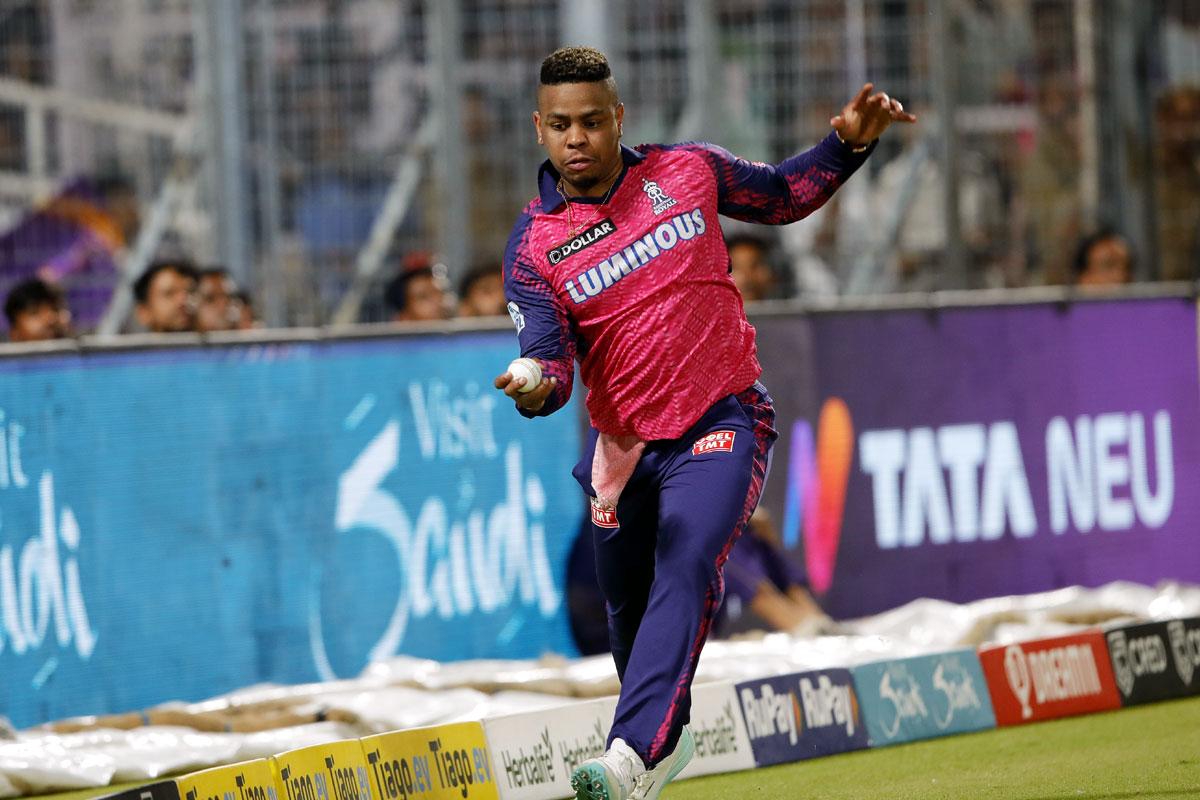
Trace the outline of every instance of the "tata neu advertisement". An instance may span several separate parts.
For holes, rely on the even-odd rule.
[[[874,613],[919,596],[957,601],[1123,579],[1152,584],[1163,579],[1200,580],[1200,493],[1188,489],[1200,485],[1200,382],[1198,368],[1196,305],[1178,298],[918,311],[850,312],[756,319],[766,382],[776,400],[780,434],[765,500],[793,557],[805,566],[814,592],[835,617]]]

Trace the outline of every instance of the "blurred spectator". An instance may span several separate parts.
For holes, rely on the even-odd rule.
[[[503,316],[507,314],[503,284],[502,271],[498,266],[487,264],[476,267],[468,272],[460,283],[458,316],[464,317]]]
[[[903,150],[880,167],[870,191],[868,202],[869,214],[862,224],[869,226],[863,237],[871,241],[872,251],[868,261],[888,268],[885,287],[901,291],[927,291],[938,287],[945,278],[942,264],[948,236],[947,216],[943,188],[946,174],[935,153],[933,140],[928,133],[909,128],[902,131]],[[996,249],[997,232],[993,229],[996,220],[1003,218],[1003,190],[994,165],[980,152],[964,147],[960,154],[958,166],[959,235],[963,248],[966,289],[1003,279],[990,276],[992,251]]]
[[[1018,212],[1032,237],[1033,252],[1026,260],[1033,273],[1045,283],[1062,284],[1069,282],[1073,243],[1079,239],[1082,213],[1080,193],[1080,148],[1078,100],[1069,86],[1070,76],[1048,77],[1039,89],[1037,141],[1034,150],[1022,171]]]
[[[393,310],[393,321],[435,321],[447,318],[446,294],[442,277],[436,272],[427,254],[410,254],[405,260],[400,272],[385,288],[385,302]]]
[[[1131,282],[1133,275],[1133,259],[1130,245],[1125,238],[1111,230],[1104,230],[1085,238],[1079,245],[1073,264],[1074,283],[1078,286],[1092,288],[1117,286]]]
[[[759,237],[749,234],[736,234],[726,238],[726,246],[729,254],[731,275],[745,303],[752,303],[776,297],[777,278],[767,258],[768,248],[766,241]]]
[[[198,276],[196,269],[184,260],[168,260],[152,263],[136,281],[133,288],[137,304],[136,314],[139,321],[148,331],[161,333],[191,331],[196,330],[196,295]]]
[[[1156,185],[1160,268],[1159,275],[1166,280],[1190,280],[1200,277],[1200,88],[1185,87],[1173,90],[1162,97],[1156,105],[1158,178]]]
[[[6,300],[4,310],[10,326],[9,337],[11,342],[43,341],[70,336],[70,313],[67,309],[63,293],[59,288],[38,278],[32,278],[17,284],[10,292]]]
[[[255,318],[253,299],[246,290],[239,290],[233,294],[236,322],[234,327],[239,330],[247,330],[256,328],[260,325]]]
[[[197,329],[202,332],[231,330],[239,327],[240,317],[240,310],[235,301],[237,288],[227,269],[223,267],[208,267],[199,271],[198,284],[198,302],[196,316]]]
[[[735,542],[725,568],[726,594],[722,612],[721,632],[727,633],[729,626],[736,625],[739,617],[748,611],[772,629],[800,635],[811,635],[828,629],[832,623],[815,601],[807,588],[806,576],[790,559],[766,509],[760,505],[752,514],[749,526]]]

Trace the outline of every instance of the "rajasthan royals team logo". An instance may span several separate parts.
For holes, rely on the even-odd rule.
[[[642,178],[643,190],[652,204],[653,213],[657,215],[677,204],[675,200],[668,196],[665,192],[656,182],[647,180]]]

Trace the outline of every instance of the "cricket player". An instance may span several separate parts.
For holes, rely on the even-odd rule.
[[[593,48],[569,47],[556,50],[542,63],[533,128],[548,157],[538,173],[538,195],[519,216],[504,254],[504,287],[523,356],[537,360],[543,374],[536,388],[506,371],[494,381],[527,417],[552,414],[569,400],[576,359],[585,385],[592,432],[574,475],[590,498],[599,581],[606,600],[612,650],[622,688],[605,755],[582,764],[571,778],[577,799],[598,800],[654,799],[691,757],[695,747],[688,729],[691,680],[724,591],[722,566],[759,500],[775,433],[772,401],[760,382],[754,334],[733,281],[718,215],[767,224],[790,224],[818,208],[870,155],[876,139],[894,121],[916,121],[898,102],[866,85],[831,122],[834,131],[812,149],[774,165],[751,163],[709,144],[642,145],[632,149],[621,144],[624,111],[608,61]]]

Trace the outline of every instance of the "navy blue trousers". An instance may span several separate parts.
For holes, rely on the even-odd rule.
[[[772,401],[760,383],[717,402],[679,439],[649,441],[618,503],[615,517],[592,514],[598,580],[606,601],[611,646],[622,688],[608,742],[620,737],[652,767],[672,752],[690,715],[690,690],[698,659],[724,595],[723,564],[758,502],[766,476],[770,449],[776,438]],[[593,428],[585,453],[573,473],[590,497],[595,495],[590,478],[597,433]]]

